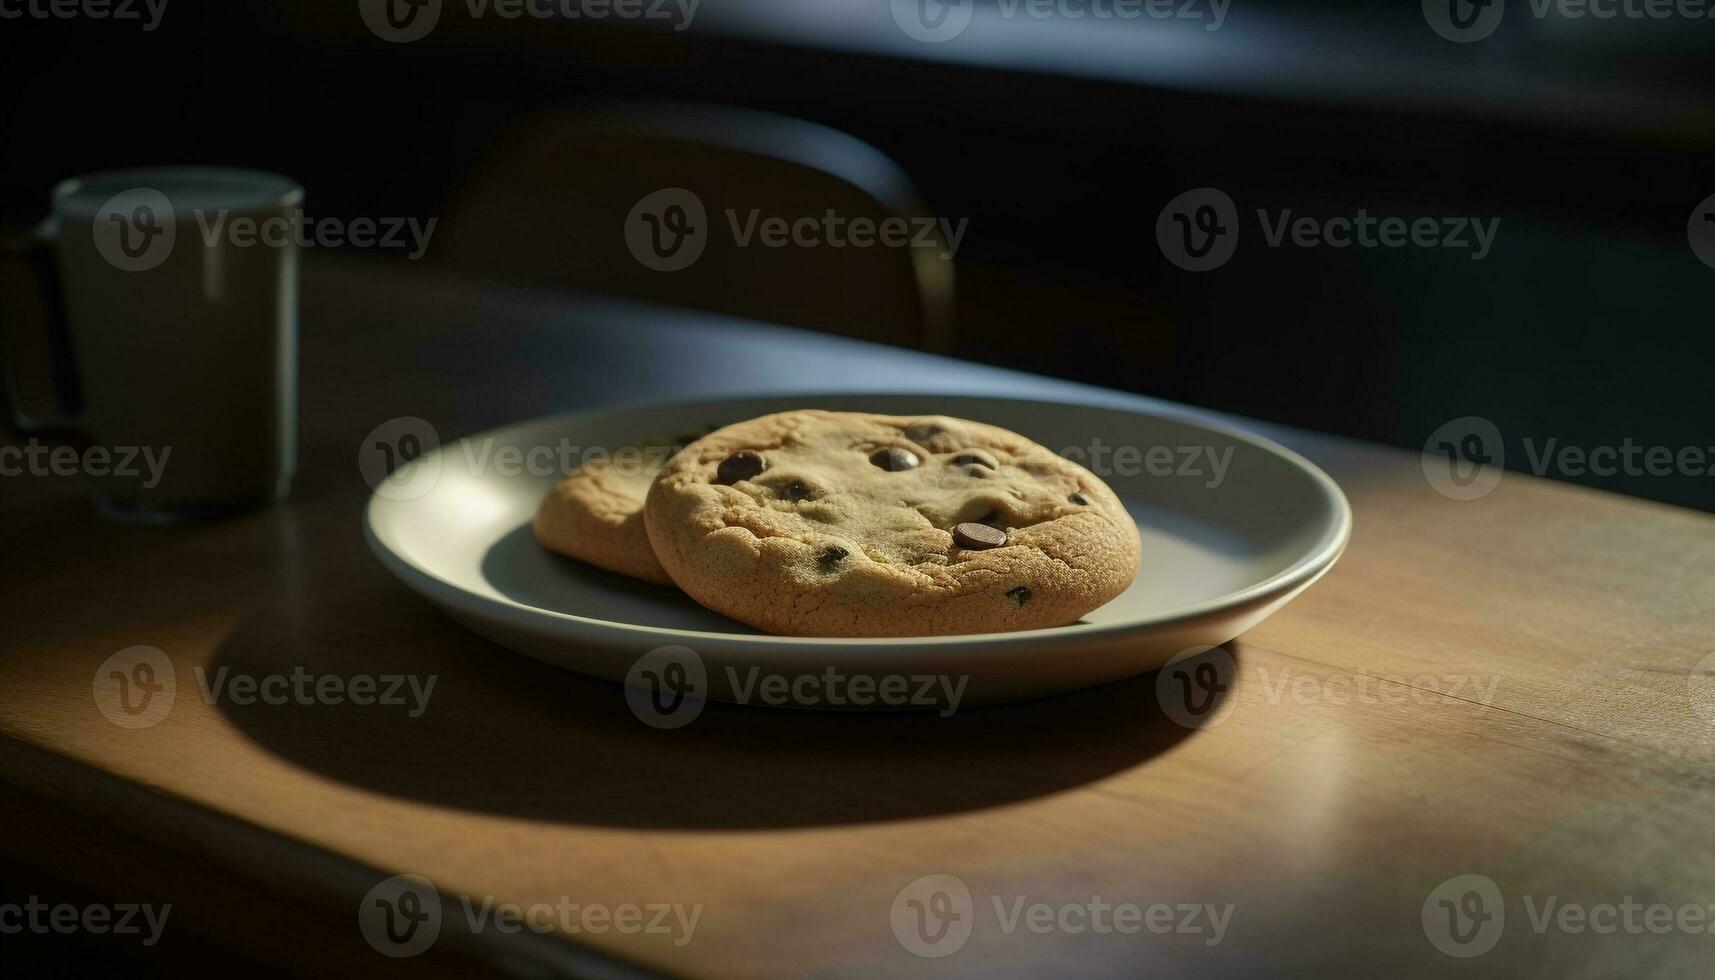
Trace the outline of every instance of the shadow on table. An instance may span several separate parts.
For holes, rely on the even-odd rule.
[[[307,582],[300,602],[255,613],[230,633],[209,664],[209,685],[281,675],[266,688],[277,703],[237,703],[224,685],[216,707],[257,744],[299,767],[372,791],[449,807],[570,823],[647,828],[774,828],[895,820],[998,806],[1071,789],[1149,761],[1192,733],[1162,714],[1152,674],[1088,690],[1017,704],[961,709],[949,717],[926,712],[820,712],[710,703],[691,725],[671,732],[647,726],[631,713],[622,686],[559,670],[511,653],[462,629],[376,569],[350,582]],[[375,677],[374,696],[398,703],[335,703],[329,692],[363,693],[351,680],[361,675]]]

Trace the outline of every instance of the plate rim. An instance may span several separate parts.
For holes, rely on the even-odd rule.
[[[1093,641],[1141,631],[1166,628],[1241,609],[1291,593],[1315,582],[1338,561],[1349,543],[1354,523],[1350,504],[1339,484],[1316,464],[1281,443],[1191,408],[1162,403],[1134,406],[1109,402],[992,396],[977,392],[871,391],[777,392],[642,402],[591,410],[576,410],[546,414],[471,433],[441,444],[432,452],[440,455],[460,443],[565,418],[598,419],[641,411],[779,400],[892,398],[971,399],[1066,408],[1090,408],[1161,417],[1211,430],[1283,459],[1311,481],[1334,510],[1334,533],[1319,546],[1268,579],[1159,617],[1115,623],[1083,623],[1019,631],[910,637],[823,637],[719,632],[627,623],[547,609],[476,593],[408,559],[387,541],[376,527],[376,508],[398,503],[373,489],[362,511],[364,539],[381,564],[415,592],[433,591],[439,600],[471,614],[509,619],[520,616],[630,637],[655,636],[667,644],[690,641],[752,645],[777,650],[799,648],[806,652],[835,647],[896,649],[906,644],[944,648],[1036,646],[1049,639]]]

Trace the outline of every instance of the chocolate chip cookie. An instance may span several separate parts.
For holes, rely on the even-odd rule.
[[[590,460],[555,485],[541,503],[531,525],[537,541],[551,550],[632,577],[670,586],[674,582],[654,555],[645,527],[642,510],[647,491],[660,470],[660,459],[622,465],[610,457]]]
[[[648,494],[644,512],[649,539],[661,564],[684,591],[709,608],[771,633],[822,636],[908,636],[1008,631],[1069,624],[1123,592],[1138,571],[1141,546],[1136,527],[1115,494],[1091,472],[1014,433],[985,424],[944,417],[918,418],[808,410],[776,414],[728,426],[692,443],[666,464]]]

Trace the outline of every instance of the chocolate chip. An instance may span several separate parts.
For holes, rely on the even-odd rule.
[[[1081,492],[1073,492],[1068,498],[1070,503],[1080,506],[1087,506],[1090,502],[1088,498]]]
[[[1032,597],[1033,593],[1028,587],[1020,586],[1007,592],[1006,596],[1012,599],[1019,607],[1025,605]]]
[[[808,500],[814,498],[814,492],[803,482],[794,480],[781,489],[781,493],[787,499],[794,502]]]
[[[716,475],[718,484],[728,485],[755,477],[764,471],[767,466],[766,461],[757,453],[750,451],[739,451],[730,455],[719,464]]]
[[[818,554],[818,561],[824,570],[831,570],[845,559],[849,553],[845,548],[837,546],[831,546]]]
[[[992,457],[985,453],[979,453],[971,451],[966,451],[955,456],[949,461],[951,465],[973,465],[997,470],[998,464]]]
[[[898,447],[890,447],[878,450],[870,456],[870,462],[884,470],[892,472],[907,470],[917,467],[920,463],[919,458],[911,451]]]
[[[1007,535],[1005,531],[984,524],[965,522],[954,527],[953,536],[955,543],[962,548],[977,550],[999,547],[1006,543]]]

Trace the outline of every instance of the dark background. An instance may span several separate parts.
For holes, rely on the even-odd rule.
[[[1538,21],[1516,0],[1493,38],[1460,46],[1434,35],[1417,4],[1234,2],[1212,49],[1198,24],[1114,22],[1073,26],[1146,35],[1154,46],[1088,45],[1053,22],[1039,27],[1049,45],[1038,55],[816,29],[818,7],[852,9],[839,0],[704,0],[689,30],[626,22],[468,21],[461,0],[450,0],[434,35],[411,45],[384,44],[365,29],[354,1],[170,3],[158,30],[91,20],[0,20],[6,96],[0,218],[14,226],[40,218],[52,183],[76,172],[188,161],[266,167],[301,180],[312,216],[436,215],[488,143],[541,109],[601,97],[693,99],[764,109],[824,123],[878,146],[915,178],[934,214],[971,220],[957,263],[956,354],[1415,449],[1444,421],[1475,414],[1498,424],[1512,469],[1529,465],[1522,444],[1714,446],[1712,271],[1690,251],[1686,222],[1715,185],[1715,21]],[[1165,261],[1153,237],[1157,213],[1179,192],[1204,185],[1226,190],[1254,230],[1254,210],[1501,218],[1495,251],[1481,263],[1447,250],[1268,249],[1253,230],[1224,268],[1191,275]],[[1702,509],[1715,509],[1715,476],[1622,476],[1577,481]],[[1166,57],[1181,43],[1200,60]]]
[[[43,216],[50,187],[64,176],[104,169],[180,162],[252,166],[286,172],[306,185],[313,217],[436,216],[494,139],[543,109],[602,98],[694,99],[780,112],[845,130],[891,155],[920,186],[933,213],[970,222],[957,263],[956,354],[1418,450],[1442,422],[1475,414],[1498,424],[1512,468],[1528,466],[1523,442],[1714,448],[1715,272],[1697,261],[1685,238],[1693,208],[1715,192],[1715,21],[1538,23],[1517,0],[1493,38],[1457,46],[1432,33],[1417,3],[1234,1],[1217,39],[1200,36],[1200,24],[1120,23],[1073,25],[1141,39],[1134,52],[1044,23],[1042,51],[912,44],[901,37],[815,29],[818,8],[852,9],[845,0],[705,0],[687,32],[650,24],[466,21],[454,0],[430,39],[387,45],[364,29],[354,0],[169,0],[160,28],[90,20],[0,19],[0,223],[24,227]],[[1226,190],[1246,217],[1256,210],[1501,218],[1495,252],[1481,262],[1437,251],[1269,249],[1252,233],[1225,267],[1198,276],[1170,265],[1154,240],[1155,217],[1176,194],[1207,185]],[[122,942],[75,937],[7,939],[0,971],[21,976],[150,971],[162,961],[199,967],[230,962],[230,952],[169,929],[167,947],[144,959]],[[1715,476],[1576,478],[1579,483],[1715,511]],[[109,901],[33,869],[0,863],[0,901]]]

